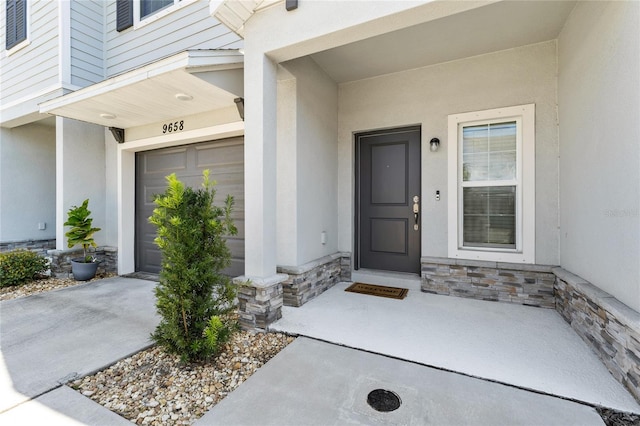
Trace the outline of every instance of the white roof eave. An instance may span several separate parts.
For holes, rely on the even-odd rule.
[[[46,113],[76,119],[106,126],[118,126],[125,128],[124,121],[128,126],[146,124],[150,119],[116,120],[111,121],[79,112],[83,106],[93,106],[105,99],[113,97],[115,93],[122,93],[125,97],[128,91],[135,91],[136,87],[152,84],[156,81],[166,80],[169,75],[177,77],[175,81],[175,92],[180,91],[181,84],[194,79],[193,73],[208,71],[243,69],[244,57],[238,50],[194,50],[182,52],[141,67],[110,78],[95,84],[47,101],[39,105],[40,113]],[[127,99],[127,102],[134,105],[138,103],[140,108],[145,108],[147,99]],[[218,93],[222,94],[225,99],[233,96],[216,87]],[[153,96],[152,92],[149,97]]]

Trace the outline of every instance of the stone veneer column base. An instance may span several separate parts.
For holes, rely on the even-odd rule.
[[[422,257],[421,262],[421,288],[423,292],[484,300],[506,302],[539,307],[555,308],[554,289],[555,276],[552,272],[553,266],[480,261],[433,257]]]
[[[248,330],[260,329],[266,330],[269,325],[282,317],[281,309],[283,304],[283,295],[282,282],[287,279],[287,274],[278,274],[267,278],[257,278],[242,276],[234,278],[233,282],[237,285],[237,295],[239,302],[239,319],[240,325],[243,329]]]
[[[586,343],[592,348],[614,377],[628,389],[638,402],[640,402],[640,313],[623,304],[611,295],[598,288],[581,278],[561,268],[553,268],[556,279],[556,309]]]
[[[287,266],[279,266],[276,270],[280,273],[285,273],[289,275],[288,279],[283,282],[284,302],[285,306],[299,307],[311,300],[341,281],[349,281],[351,277],[351,257],[350,253],[336,253],[297,267]]]

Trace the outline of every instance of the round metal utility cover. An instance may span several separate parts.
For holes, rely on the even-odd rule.
[[[367,398],[367,402],[371,407],[377,411],[382,412],[390,412],[395,410],[399,408],[401,404],[401,401],[398,395],[391,391],[386,390],[382,389],[375,389],[368,394]]]

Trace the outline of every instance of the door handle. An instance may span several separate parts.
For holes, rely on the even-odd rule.
[[[414,223],[414,229],[416,232],[419,228],[419,195],[418,197],[417,195],[413,197],[414,205],[413,203]]]

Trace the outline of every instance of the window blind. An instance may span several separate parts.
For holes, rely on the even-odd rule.
[[[517,122],[506,122],[467,126],[462,129],[462,157],[463,245],[469,247],[516,248],[516,229],[517,127]]]

